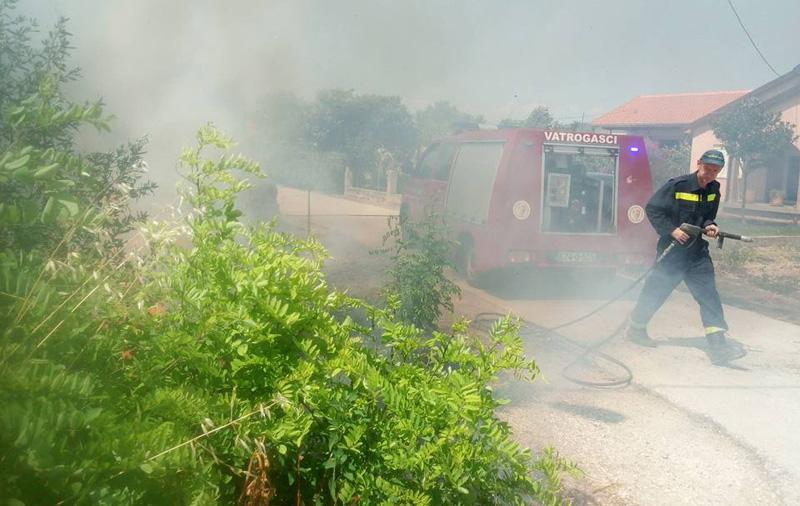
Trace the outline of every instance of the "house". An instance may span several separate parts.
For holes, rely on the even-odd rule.
[[[659,147],[673,147],[689,139],[688,132],[689,126],[710,113],[748,93],[748,89],[737,91],[648,95],[639,96],[592,121],[593,126],[612,132],[643,136]]]
[[[795,222],[800,214],[800,199],[798,199],[798,186],[800,186],[800,140],[796,140],[793,147],[773,160],[752,168],[748,177],[747,193],[744,197],[750,215],[762,215],[774,217],[778,215],[791,216]],[[720,142],[714,135],[711,123],[715,116],[733,106],[739,101],[751,97],[756,98],[768,111],[780,114],[782,119],[792,125],[796,135],[800,138],[800,64],[791,71],[695,120],[688,127],[692,140],[692,160],[696,159],[707,149],[720,146]],[[728,173],[737,175],[731,182],[729,196],[724,199],[728,203],[725,210],[733,210],[736,206],[731,202],[741,202],[741,172],[735,161]]]

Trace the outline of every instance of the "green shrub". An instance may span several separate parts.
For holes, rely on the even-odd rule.
[[[153,191],[154,184],[142,181],[144,167],[142,160],[145,142],[142,138],[108,153],[80,153],[75,148],[74,137],[80,128],[93,127],[100,131],[107,131],[109,117],[104,114],[102,102],[98,100],[81,104],[69,100],[62,92],[62,85],[79,77],[77,69],[68,68],[69,37],[64,20],[60,20],[38,48],[30,42],[36,32],[35,22],[13,15],[14,1],[0,0],[0,141],[0,249],[20,261],[20,252],[36,255],[49,254],[68,237],[71,245],[85,254],[102,256],[123,245],[119,238],[144,218],[144,214],[131,212],[129,202]]]
[[[452,266],[451,258],[454,245],[448,238],[446,228],[434,214],[429,214],[419,222],[412,222],[407,216],[393,217],[389,218],[389,230],[384,237],[383,244],[384,248],[374,253],[390,254],[392,264],[388,272],[388,281],[383,289],[384,296],[398,318],[403,321],[424,329],[435,328],[443,311],[453,311],[453,297],[461,294],[460,288],[446,276],[445,269]]]
[[[231,176],[231,170],[252,172],[258,169],[247,160],[224,153],[230,143],[210,127],[200,130],[198,148],[183,153],[182,161],[195,187],[188,196],[195,210],[188,217],[192,247],[188,249],[160,241],[170,230],[163,227],[150,231],[151,252],[134,259],[135,269],[116,269],[113,264],[80,266],[80,259],[70,260],[37,288],[12,294],[11,304],[4,306],[3,322],[19,313],[22,298],[43,301],[3,330],[1,398],[6,409],[0,419],[0,481],[10,497],[32,504],[45,502],[173,504],[233,502],[239,494],[269,496],[275,504],[355,502],[362,504],[519,504],[554,493],[552,487],[534,480],[535,460],[514,442],[509,427],[493,415],[500,401],[493,397],[490,384],[504,369],[531,378],[538,370],[524,358],[517,324],[508,319],[498,322],[485,342],[467,334],[465,324],[426,337],[416,327],[396,322],[392,315],[330,290],[320,270],[324,251],[317,243],[279,234],[268,226],[250,230],[236,222],[235,194],[246,186]],[[364,329],[341,314],[366,307],[376,328]],[[570,466],[548,454],[542,464],[555,477]],[[81,302],[58,308],[66,295],[54,295],[50,287],[55,281],[68,288],[66,298]],[[204,157],[205,151],[221,150],[216,162]]]
[[[64,69],[67,36],[62,22],[39,54],[27,43],[28,22],[9,16],[10,1],[0,1],[0,32],[19,57],[12,73],[0,73],[3,122],[0,133],[0,380],[0,489],[4,500],[14,504],[254,504],[342,504],[519,504],[537,499],[550,505],[558,502],[559,473],[572,467],[551,452],[537,459],[514,443],[508,425],[497,419],[490,383],[505,370],[530,379],[538,372],[534,363],[525,359],[516,323],[509,319],[498,322],[487,339],[478,340],[460,323],[450,331],[426,334],[391,314],[330,289],[321,270],[326,251],[316,242],[278,233],[268,224],[254,229],[240,225],[235,196],[248,186],[233,175],[258,173],[256,164],[230,153],[231,142],[209,125],[198,132],[198,145],[183,152],[181,162],[189,186],[183,192],[190,206],[178,223],[147,223],[142,249],[125,249],[122,237],[145,218],[131,212],[129,204],[152,189],[142,181],[142,140],[111,153],[88,155],[78,153],[71,139],[82,125],[108,129],[101,103],[73,104],[60,93],[60,85],[75,74]],[[363,328],[344,315],[367,310],[375,327]]]

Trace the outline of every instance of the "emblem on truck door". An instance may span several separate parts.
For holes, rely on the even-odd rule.
[[[637,205],[633,205],[628,208],[627,215],[628,218],[631,223],[637,224],[642,222],[644,218],[645,214],[644,210],[641,206]]]
[[[514,216],[519,220],[526,220],[530,216],[531,212],[531,208],[528,202],[523,200],[518,200],[520,201],[515,202],[512,209]]]

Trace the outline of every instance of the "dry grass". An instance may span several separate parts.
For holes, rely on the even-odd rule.
[[[720,277],[729,279],[741,284],[756,286],[766,290],[784,295],[791,295],[800,294],[800,239],[771,239],[756,242],[751,244],[726,244],[724,250],[715,254],[715,262]]]

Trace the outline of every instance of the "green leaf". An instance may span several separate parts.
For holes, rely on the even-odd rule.
[[[59,204],[66,208],[70,215],[70,216],[74,216],[78,214],[79,208],[77,203],[73,201],[64,199],[58,199]]]
[[[278,447],[278,452],[282,455],[286,455],[288,449],[287,448],[284,444],[280,444]]]
[[[21,213],[18,205],[12,204],[7,206],[6,211],[6,215],[7,221],[14,224],[19,223],[21,217]]]
[[[154,470],[152,466],[148,463],[144,463],[139,466],[141,470],[147,474],[151,474]]]
[[[58,166],[59,165],[55,163],[40,168],[34,172],[33,177],[39,179],[37,178],[42,178],[47,176],[53,173]]]
[[[27,166],[23,166],[12,172],[12,178],[27,182],[32,178],[32,174]]]
[[[75,186],[75,182],[71,180],[67,179],[58,179],[53,182],[54,187],[64,190],[68,190],[73,187]]]
[[[54,215],[55,203],[56,199],[52,196],[48,198],[48,199],[41,214],[41,223],[50,223]]]
[[[17,159],[12,162],[5,164],[5,168],[9,170],[15,170],[20,168],[27,164],[30,159],[30,155],[25,155]]]
[[[84,422],[88,424],[89,423],[95,419],[101,414],[102,410],[102,409],[98,407],[90,409],[85,413],[84,418]]]

